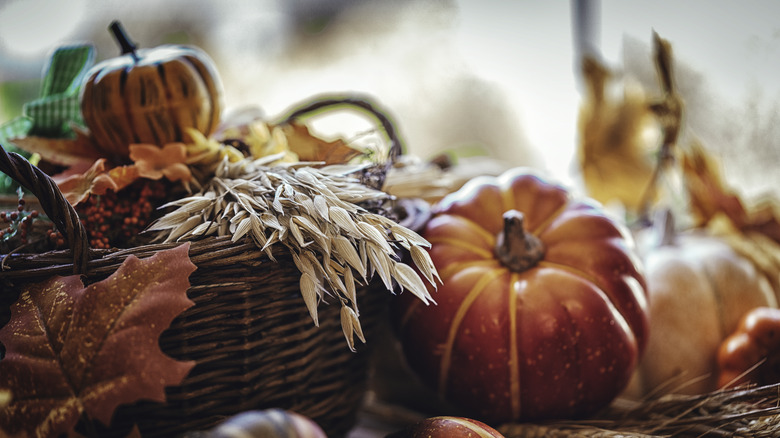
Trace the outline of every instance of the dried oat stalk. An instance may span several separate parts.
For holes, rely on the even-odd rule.
[[[433,301],[424,281],[435,286],[440,279],[426,250],[431,244],[415,232],[382,215],[370,211],[359,205],[385,202],[391,198],[386,193],[367,187],[354,176],[366,165],[334,165],[316,168],[313,163],[279,163],[277,155],[256,160],[222,161],[215,171],[215,176],[197,194],[166,204],[175,208],[151,225],[150,230],[167,242],[192,240],[207,236],[230,236],[234,242],[249,236],[273,261],[272,246],[283,245],[289,249],[295,264],[301,273],[300,288],[303,299],[315,325],[319,325],[317,306],[327,295],[337,298],[342,305],[341,324],[349,347],[354,351],[354,336],[365,342],[359,320],[356,288],[377,274],[388,290],[400,287],[414,294],[427,304]],[[399,251],[407,251],[424,279],[410,266],[400,261]]]

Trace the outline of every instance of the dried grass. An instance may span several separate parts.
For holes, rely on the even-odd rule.
[[[724,390],[696,396],[668,395],[658,399],[639,402],[618,399],[608,409],[589,419],[577,421],[555,421],[540,423],[515,423],[502,425],[498,430],[508,438],[556,437],[571,436],[596,437],[650,437],[663,436],[686,437],[780,437],[780,384],[746,387]]]

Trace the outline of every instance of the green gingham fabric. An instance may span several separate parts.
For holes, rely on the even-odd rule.
[[[79,124],[84,124],[80,111],[79,96],[59,94],[45,97],[25,104],[23,108],[23,113],[33,122],[28,135],[38,135],[46,137],[68,137],[71,130],[69,126],[71,122]]]
[[[94,48],[89,45],[82,45],[78,46],[68,46],[57,49],[51,58],[46,69],[46,74],[43,79],[43,83],[41,89],[41,97],[45,97],[59,94],[70,95],[78,94],[83,77],[88,69],[92,64],[94,60]]]
[[[45,70],[39,98],[24,105],[22,109],[22,115],[0,125],[0,143],[6,150],[19,153],[29,159],[35,158],[28,153],[15,147],[11,139],[29,136],[40,136],[58,138],[67,138],[73,135],[71,123],[83,125],[79,101],[79,94],[82,80],[94,61],[95,51],[92,45],[61,46],[53,53]],[[0,172],[0,193],[11,193],[16,190],[18,184],[4,174]]]
[[[71,123],[83,124],[80,110],[79,93],[82,80],[94,61],[95,51],[93,45],[62,46],[54,52],[46,69],[41,88],[40,98],[27,103],[23,107],[22,116],[3,125],[0,130],[4,139],[32,135],[59,138],[72,136]],[[32,124],[26,124],[18,119],[29,119]]]

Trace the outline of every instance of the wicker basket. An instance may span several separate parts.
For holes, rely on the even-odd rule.
[[[299,288],[299,273],[287,251],[281,248],[274,249],[275,263],[250,240],[231,241],[229,237],[210,237],[190,243],[189,256],[198,269],[191,274],[188,296],[196,304],[178,316],[161,336],[160,343],[163,352],[178,360],[194,360],[196,365],[180,386],[166,388],[167,403],[140,402],[119,407],[109,430],[98,422],[82,422],[77,429],[89,436],[126,436],[133,424],[137,424],[144,437],[169,437],[210,427],[227,417],[243,411],[275,407],[292,410],[312,418],[332,437],[344,436],[355,423],[367,387],[369,350],[377,319],[390,296],[381,282],[372,283],[358,292],[362,325],[368,343],[358,345],[355,354],[348,348],[341,329],[338,303],[320,306],[320,327],[315,327],[302,300]],[[0,274],[0,311],[7,313],[9,304],[17,298],[21,284],[43,280],[53,275],[82,274],[86,283],[98,281],[112,274],[129,254],[144,258],[178,244],[148,244],[127,249],[98,250],[89,248],[85,231],[75,211],[64,198],[52,179],[18,155],[0,150],[0,171],[9,175],[33,193],[44,211],[66,238],[70,249],[36,254],[14,254],[6,256]],[[0,324],[6,322],[0,313]]]

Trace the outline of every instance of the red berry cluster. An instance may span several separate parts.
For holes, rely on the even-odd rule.
[[[95,249],[104,249],[114,247],[125,248],[132,245],[131,241],[139,235],[152,221],[156,217],[155,213],[158,207],[168,200],[169,196],[168,191],[169,187],[162,181],[141,179],[117,192],[109,191],[102,195],[92,195],[86,200],[76,205],[76,209],[87,232],[90,246]]]
[[[40,215],[36,209],[29,212],[25,211],[25,206],[26,202],[23,198],[19,198],[16,211],[4,212],[0,212],[0,223],[3,227],[0,231],[0,239],[6,240],[19,236],[21,244],[27,244],[29,235],[32,228],[32,222]]]
[[[14,210],[0,212],[0,253],[5,253],[10,251],[27,249],[41,251],[63,248],[65,244],[62,234],[55,230],[53,224],[36,209],[27,210],[27,203],[20,194],[17,206]]]

